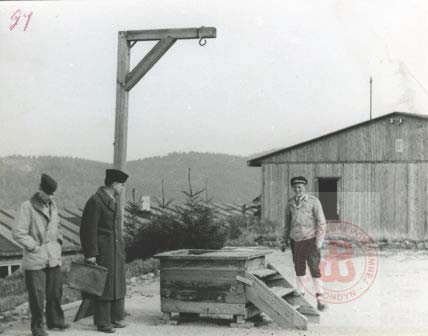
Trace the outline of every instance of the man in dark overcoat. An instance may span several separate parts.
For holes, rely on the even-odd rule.
[[[106,169],[105,185],[99,188],[95,194],[91,196],[87,202],[83,212],[80,230],[80,238],[82,248],[86,262],[91,263],[95,263],[108,268],[108,273],[105,288],[102,295],[94,299],[94,323],[99,331],[107,333],[111,333],[115,332],[115,328],[121,328],[126,326],[122,322],[124,315],[124,300],[126,292],[125,263],[125,256],[122,235],[121,211],[120,210],[118,197],[124,188],[124,184],[128,178],[127,174],[119,170],[113,169]]]

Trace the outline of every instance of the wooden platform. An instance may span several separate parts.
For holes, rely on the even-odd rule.
[[[288,327],[292,326],[306,330],[309,314],[312,320],[320,315],[304,298],[300,296],[286,279],[271,265],[266,265],[265,257],[270,251],[251,248],[227,248],[222,250],[179,250],[159,254],[154,257],[160,259],[160,278],[161,310],[164,314],[164,319],[170,321],[172,313],[189,314],[193,316],[200,314],[216,317],[220,315],[229,317],[235,321],[230,326],[241,327],[247,327],[253,324],[247,320],[264,312],[282,327]]]

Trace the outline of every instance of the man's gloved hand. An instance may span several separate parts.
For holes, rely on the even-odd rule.
[[[321,249],[323,245],[323,240],[316,240],[316,245],[317,249]]]
[[[90,258],[85,258],[86,263],[93,264],[97,263],[96,262],[96,257],[88,257]]]

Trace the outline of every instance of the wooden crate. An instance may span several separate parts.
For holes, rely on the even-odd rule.
[[[245,277],[245,272],[265,267],[265,256],[269,251],[247,248],[226,248],[221,250],[179,250],[158,254],[154,257],[160,259],[160,277],[161,311],[167,314],[174,313],[188,313],[222,315],[230,315],[246,319],[261,312],[247,300],[244,283],[236,280],[237,276]]]

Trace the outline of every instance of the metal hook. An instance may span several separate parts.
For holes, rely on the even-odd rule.
[[[205,38],[200,38],[199,43],[200,46],[205,46],[207,42]]]

